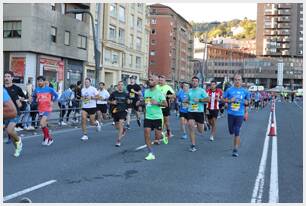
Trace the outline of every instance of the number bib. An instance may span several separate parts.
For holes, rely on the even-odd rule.
[[[231,110],[234,111],[239,111],[240,107],[240,103],[232,103],[231,106]]]
[[[145,99],[145,102],[146,106],[151,106],[151,98],[149,97]]]
[[[191,107],[192,110],[194,111],[198,111],[198,104],[192,104]]]

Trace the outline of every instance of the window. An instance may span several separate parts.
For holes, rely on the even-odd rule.
[[[119,56],[118,52],[113,51],[112,54],[112,64],[118,64],[119,62]]]
[[[82,49],[86,50],[87,44],[87,37],[82,35],[78,35],[78,46],[81,50]]]
[[[134,44],[134,35],[132,34],[130,34],[130,42],[129,40],[130,44],[130,48],[133,48]]]
[[[51,8],[54,12],[55,10],[55,3],[51,3]]]
[[[137,6],[139,10],[142,10],[143,6],[143,4],[141,3],[137,3]]]
[[[121,44],[125,44],[125,30],[121,28],[119,28],[119,43]]]
[[[116,41],[116,27],[112,25],[110,25],[109,28],[109,40]]]
[[[83,21],[83,14],[81,13],[77,14],[76,15],[76,19],[80,20],[78,21]]]
[[[21,27],[22,29],[21,21],[6,21],[4,22],[3,23],[3,38],[21,38]]]
[[[125,8],[121,6],[119,8],[119,20],[123,22],[125,22]]]
[[[51,41],[55,43],[56,43],[57,29],[56,27],[51,27]]]
[[[142,29],[142,19],[141,18],[137,18],[137,29],[140,30]]]
[[[133,28],[134,28],[135,24],[134,21],[135,23],[135,18],[133,14],[131,14],[130,19],[130,27]]]
[[[113,2],[110,6],[110,10],[109,13],[110,11],[110,16],[115,17],[117,16],[117,12],[116,11],[117,5],[114,3]]]
[[[108,49],[106,49],[104,55],[104,59],[105,63],[110,63],[111,61],[111,51]]]
[[[141,41],[142,41],[140,37],[137,37],[136,40],[136,48],[137,50],[141,50]]]
[[[156,45],[156,40],[152,39],[151,41],[151,45]]]
[[[151,32],[151,34],[155,35],[156,33],[156,29],[152,29]]]
[[[151,24],[156,24],[156,19],[154,18],[152,19],[151,20]]]
[[[130,67],[132,67],[133,63],[132,61],[133,59],[133,55],[127,55],[127,65]]]
[[[150,52],[150,56],[155,56],[156,52],[153,50],[151,51]]]
[[[64,44],[68,46],[69,44],[70,46],[70,32],[69,31],[65,31],[64,42]]]
[[[141,66],[141,57],[136,56],[136,68],[140,68]]]

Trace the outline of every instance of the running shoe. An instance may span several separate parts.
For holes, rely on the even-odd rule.
[[[182,139],[187,139],[187,137],[188,139],[187,134],[183,134],[181,138]]]
[[[232,155],[234,157],[238,157],[239,155],[237,150],[235,149],[234,148]]]
[[[48,139],[46,138],[45,137],[42,143],[43,146],[47,146],[48,144]]]
[[[99,122],[99,121],[96,120],[96,131],[99,132],[101,131],[101,126]]]
[[[162,140],[164,144],[168,144],[168,139],[166,135],[165,135],[163,131],[162,134],[163,139]]]
[[[160,145],[160,141],[158,140],[154,140],[153,143],[155,145]]]
[[[81,138],[81,140],[85,141],[88,140],[88,136],[87,135],[83,135]]]
[[[154,154],[153,153],[149,153],[147,156],[146,158],[145,156],[145,160],[155,160],[156,159]]]
[[[120,141],[117,141],[115,145],[116,147],[120,147],[121,145]]]
[[[130,129],[130,125],[128,123],[125,127],[125,129],[131,130]]]
[[[19,157],[22,150],[22,146],[23,146],[21,139],[20,138],[19,142],[16,142],[16,147],[14,155],[15,157]]]
[[[192,144],[189,150],[191,152],[195,152],[197,150],[195,146],[193,145]]]
[[[210,136],[210,141],[214,141],[214,137],[212,136]]]
[[[115,122],[113,120],[112,125],[115,125]]]
[[[137,123],[139,127],[141,127],[141,123],[140,119],[137,119]]]
[[[55,141],[53,139],[49,138],[47,144],[47,146],[49,146]]]

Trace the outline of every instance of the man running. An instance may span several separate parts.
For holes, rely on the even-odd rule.
[[[219,101],[221,100],[222,96],[222,90],[216,87],[216,81],[212,80],[214,81],[211,81],[211,85],[209,89],[207,91],[208,97],[209,95],[209,100],[207,108],[208,109],[208,113],[207,118],[208,116],[208,121],[211,127],[211,130],[210,141],[214,141],[214,138],[216,134],[216,124],[218,116],[219,110]]]
[[[141,88],[135,81],[135,77],[131,76],[130,79],[130,83],[131,84],[127,85],[127,90],[129,95],[129,99],[130,99],[132,103],[128,105],[127,119],[127,123],[126,128],[129,129],[130,129],[130,125],[132,109],[135,110],[136,114],[137,122],[140,128],[141,125],[139,104],[141,93],[142,95]]]
[[[87,117],[89,114],[90,122],[90,123],[93,127],[94,125],[96,126],[96,130],[99,131],[101,130],[101,125],[100,127],[99,121],[95,120],[95,115],[97,110],[96,101],[99,97],[99,93],[95,87],[91,86],[91,82],[90,78],[86,78],[85,81],[85,86],[81,91],[81,97],[83,105],[82,106],[82,113],[81,111],[82,119],[82,127],[83,135],[80,139],[84,141],[88,140],[87,129],[86,122],[87,124]]]
[[[259,106],[261,99],[261,95],[259,91],[256,91],[254,95],[254,100],[255,110],[258,111],[259,110]]]
[[[126,109],[127,111],[127,104],[131,104],[132,100],[130,100],[128,95],[123,89],[123,82],[119,80],[117,87],[117,91],[115,91],[111,94],[109,98],[109,102],[112,106],[113,119],[114,119],[116,129],[118,130],[118,135],[115,146],[120,148],[121,144],[121,141],[124,136],[126,132],[126,128],[124,128],[124,124],[126,119],[127,114]]]
[[[188,110],[188,106],[189,106],[187,102],[188,101],[189,89],[189,84],[185,82],[184,84],[183,82],[183,87],[181,91],[180,89],[177,95],[177,99],[179,104],[179,113],[180,121],[181,131],[183,131],[182,139],[187,139],[186,127],[187,123]]]
[[[153,151],[152,148],[150,135],[152,130],[156,131],[155,132],[155,137],[158,141],[161,137],[162,127],[162,123],[163,115],[161,107],[167,107],[167,102],[165,97],[156,86],[158,81],[158,77],[152,74],[149,78],[149,82],[148,84],[149,88],[145,90],[144,98],[145,104],[145,109],[144,130],[144,134],[145,140],[148,150],[148,155],[144,158],[147,160],[155,160],[155,156]]]
[[[209,100],[208,96],[204,89],[200,88],[199,85],[199,78],[195,76],[195,77],[192,78],[192,87],[189,91],[189,96],[188,101],[184,101],[185,103],[189,102],[188,113],[188,117],[187,115],[189,128],[189,133],[191,141],[191,145],[190,150],[191,152],[195,152],[197,150],[195,146],[196,142],[195,133],[195,123],[198,131],[200,134],[204,134],[204,102],[208,102]]]
[[[105,83],[101,82],[99,84],[99,88],[98,93],[99,91],[99,97],[97,101],[97,107],[98,119],[101,125],[104,123],[102,121],[106,119],[107,117],[107,111],[108,107],[107,103],[108,99],[110,96],[109,92],[107,91],[105,87]]]
[[[4,87],[3,90],[3,120],[11,119],[16,117],[17,115],[17,111],[15,106],[6,89]]]
[[[15,118],[7,119],[5,122],[6,130],[8,134],[9,138],[13,139],[13,143],[15,148],[14,156],[16,157],[20,156],[20,154],[22,150],[22,143],[21,139],[18,135],[15,130],[16,124],[18,123],[20,114],[20,110],[22,106],[22,105],[21,101],[26,98],[26,96],[23,92],[21,88],[14,84],[13,83],[14,74],[10,71],[8,71],[4,73],[4,87],[7,91],[15,106],[17,111],[17,115]]]
[[[50,134],[47,126],[48,122],[47,121],[49,116],[52,111],[52,106],[53,102],[57,100],[58,96],[58,95],[53,88],[46,86],[45,80],[46,80],[44,76],[38,76],[37,79],[37,84],[38,86],[34,91],[32,95],[33,102],[37,102],[39,114],[41,118],[40,121],[40,125],[42,129],[44,137],[43,140],[42,145],[44,146],[48,146],[52,144],[53,143],[53,139]]]
[[[230,135],[234,135],[234,144],[232,156],[237,157],[238,157],[238,148],[240,144],[240,136],[239,136],[241,125],[242,127],[243,120],[247,121],[248,117],[248,106],[250,98],[250,96],[249,92],[245,89],[241,87],[242,79],[241,75],[239,74],[235,74],[234,79],[234,86],[225,91],[223,96],[224,100],[224,102],[228,103],[228,126]]]
[[[166,83],[165,76],[163,75],[159,75],[159,84],[157,87],[162,93],[166,98],[167,102],[167,107],[162,107],[163,117],[163,129],[166,128],[167,133],[167,139],[168,139],[173,136],[170,129],[170,121],[169,123],[170,110],[171,100],[175,98],[175,93],[173,89],[168,85]],[[162,134],[163,136],[163,133]]]

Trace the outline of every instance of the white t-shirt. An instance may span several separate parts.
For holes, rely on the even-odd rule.
[[[90,97],[91,97],[91,99],[89,100],[83,99],[83,106],[81,107],[86,108],[96,108],[96,100],[92,98],[98,94],[98,92],[96,88],[92,86],[91,86],[87,88],[86,87],[82,88],[81,93],[81,94],[83,98]]]
[[[101,92],[101,90],[97,91],[99,92],[99,96],[100,96],[104,99],[102,100],[97,100],[97,104],[107,104],[107,100],[110,96],[109,92],[107,90],[103,89]]]

